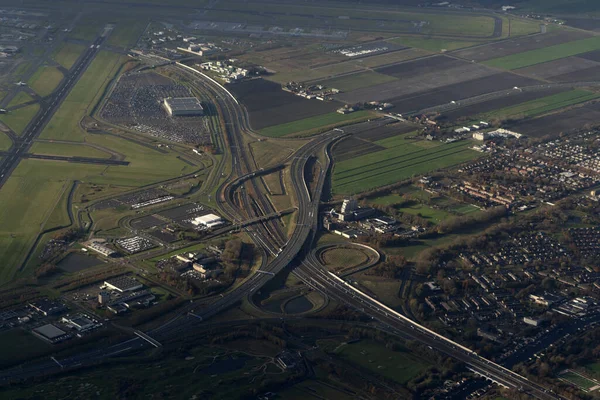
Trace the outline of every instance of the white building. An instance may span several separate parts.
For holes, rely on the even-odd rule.
[[[196,226],[203,226],[207,228],[210,228],[224,224],[225,221],[220,217],[214,214],[208,214],[196,218],[192,220],[192,224]]]
[[[341,209],[341,214],[346,214],[350,213],[354,211],[358,208],[358,203],[356,199],[345,199],[343,202]]]

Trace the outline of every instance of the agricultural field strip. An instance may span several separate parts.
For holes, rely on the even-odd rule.
[[[591,33],[587,32],[568,30],[561,30],[544,34],[539,34],[512,39],[499,41],[494,43],[453,51],[450,55],[470,61],[480,62],[537,49],[578,40],[591,37]]]
[[[497,74],[497,71],[477,64],[460,62],[460,64],[448,69],[443,68],[420,75],[418,69],[408,72],[405,76],[393,75],[397,80],[382,84],[355,90],[347,93],[343,93],[335,96],[336,99],[349,103],[355,103],[361,101],[382,101],[397,97],[424,92],[455,84],[466,82],[479,78],[485,78]]]
[[[475,153],[467,148],[469,142],[458,142],[427,149],[422,148],[407,142],[399,136],[375,142],[379,145],[383,144],[389,148],[379,151],[337,163],[334,172],[333,182],[336,189],[348,190],[353,187],[357,189],[368,189],[367,185],[375,186],[379,183],[386,184],[410,176],[414,173],[424,173],[433,169],[446,167],[466,161],[474,157]]]
[[[546,79],[587,69],[600,66],[600,63],[582,58],[576,57],[568,57],[561,59],[514,70],[514,72],[530,76],[539,79]]]
[[[564,58],[600,49],[600,35],[589,38],[555,45],[497,58],[492,59],[484,62],[486,65],[498,68],[513,70]]]
[[[600,97],[600,94],[595,93],[582,90],[574,90],[544,97],[515,105],[492,111],[487,113],[482,114],[474,120],[497,117],[502,118],[506,118],[516,116],[521,114],[526,117],[536,116],[542,114],[562,108],[581,103]]]
[[[269,127],[262,129],[259,133],[265,136],[274,137],[278,137],[290,135],[297,133],[334,125],[361,118],[366,117],[371,114],[367,111],[360,111],[348,114],[330,113],[307,118],[279,125]]]

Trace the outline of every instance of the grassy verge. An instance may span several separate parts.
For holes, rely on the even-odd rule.
[[[0,133],[0,151],[4,151],[9,150],[12,145],[12,141],[11,140],[5,133],[1,132]]]
[[[41,138],[62,140],[83,141],[84,135],[79,125],[80,121],[89,109],[98,99],[103,89],[117,72],[126,57],[105,51],[101,51],[97,56],[77,83],[41,134]]]
[[[28,106],[17,109],[6,114],[0,115],[0,121],[4,122],[10,128],[18,135],[22,134],[25,129],[29,123],[34,117],[36,115],[40,108],[39,104],[33,104]]]
[[[30,151],[30,152],[34,154],[66,156],[94,157],[97,158],[110,158],[110,154],[89,146],[82,144],[75,143],[73,144],[58,143],[42,142],[35,142]]]
[[[53,59],[64,67],[70,69],[74,64],[85,49],[86,47],[82,45],[73,43],[64,43],[53,56]]]
[[[29,81],[29,86],[38,94],[43,97],[50,95],[56,88],[59,84],[63,78],[63,74],[56,67],[46,66],[41,66],[36,72]]]

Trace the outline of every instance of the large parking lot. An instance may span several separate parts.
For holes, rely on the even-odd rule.
[[[191,91],[187,87],[178,84],[159,74],[151,72],[149,73],[135,73],[124,75],[120,78],[118,83],[101,112],[101,117],[110,122],[126,126],[131,129],[160,138],[176,142],[194,144],[209,144],[211,140],[207,119],[203,117],[188,116],[184,117],[170,117],[162,106],[162,101],[168,97],[192,97]]]

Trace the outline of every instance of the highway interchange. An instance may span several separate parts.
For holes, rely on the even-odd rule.
[[[464,363],[472,370],[504,386],[519,390],[539,399],[560,399],[561,397],[502,366],[480,357],[474,352],[422,326],[387,307],[326,270],[312,252],[319,227],[319,209],[321,194],[332,163],[328,153],[331,145],[353,131],[361,128],[357,125],[324,133],[302,147],[288,159],[298,208],[297,223],[289,240],[284,233],[279,219],[264,219],[252,229],[245,228],[262,255],[261,273],[254,273],[242,284],[223,295],[213,298],[202,307],[190,302],[178,315],[157,328],[145,333],[136,332],[136,336],[120,343],[87,351],[58,360],[53,358],[0,372],[0,383],[6,383],[99,363],[116,356],[138,352],[153,347],[160,347],[161,342],[177,338],[201,324],[206,324],[206,320],[258,291],[273,277],[291,264],[297,265],[294,273],[308,285],[343,304],[365,313],[385,327],[386,331],[421,343]],[[233,167],[227,179],[219,188],[219,208],[224,215],[233,221],[257,219],[276,212],[266,195],[257,168],[244,146],[242,135],[251,132],[246,111],[226,89],[203,74],[178,66],[172,66],[193,77],[214,97],[226,127],[225,137],[230,153],[228,159]],[[0,187],[57,109],[71,88],[99,50],[104,38],[100,36],[82,57],[49,104],[30,124],[23,135],[23,140],[0,164]],[[310,157],[320,157],[322,164],[311,194],[304,175],[307,163]]]

